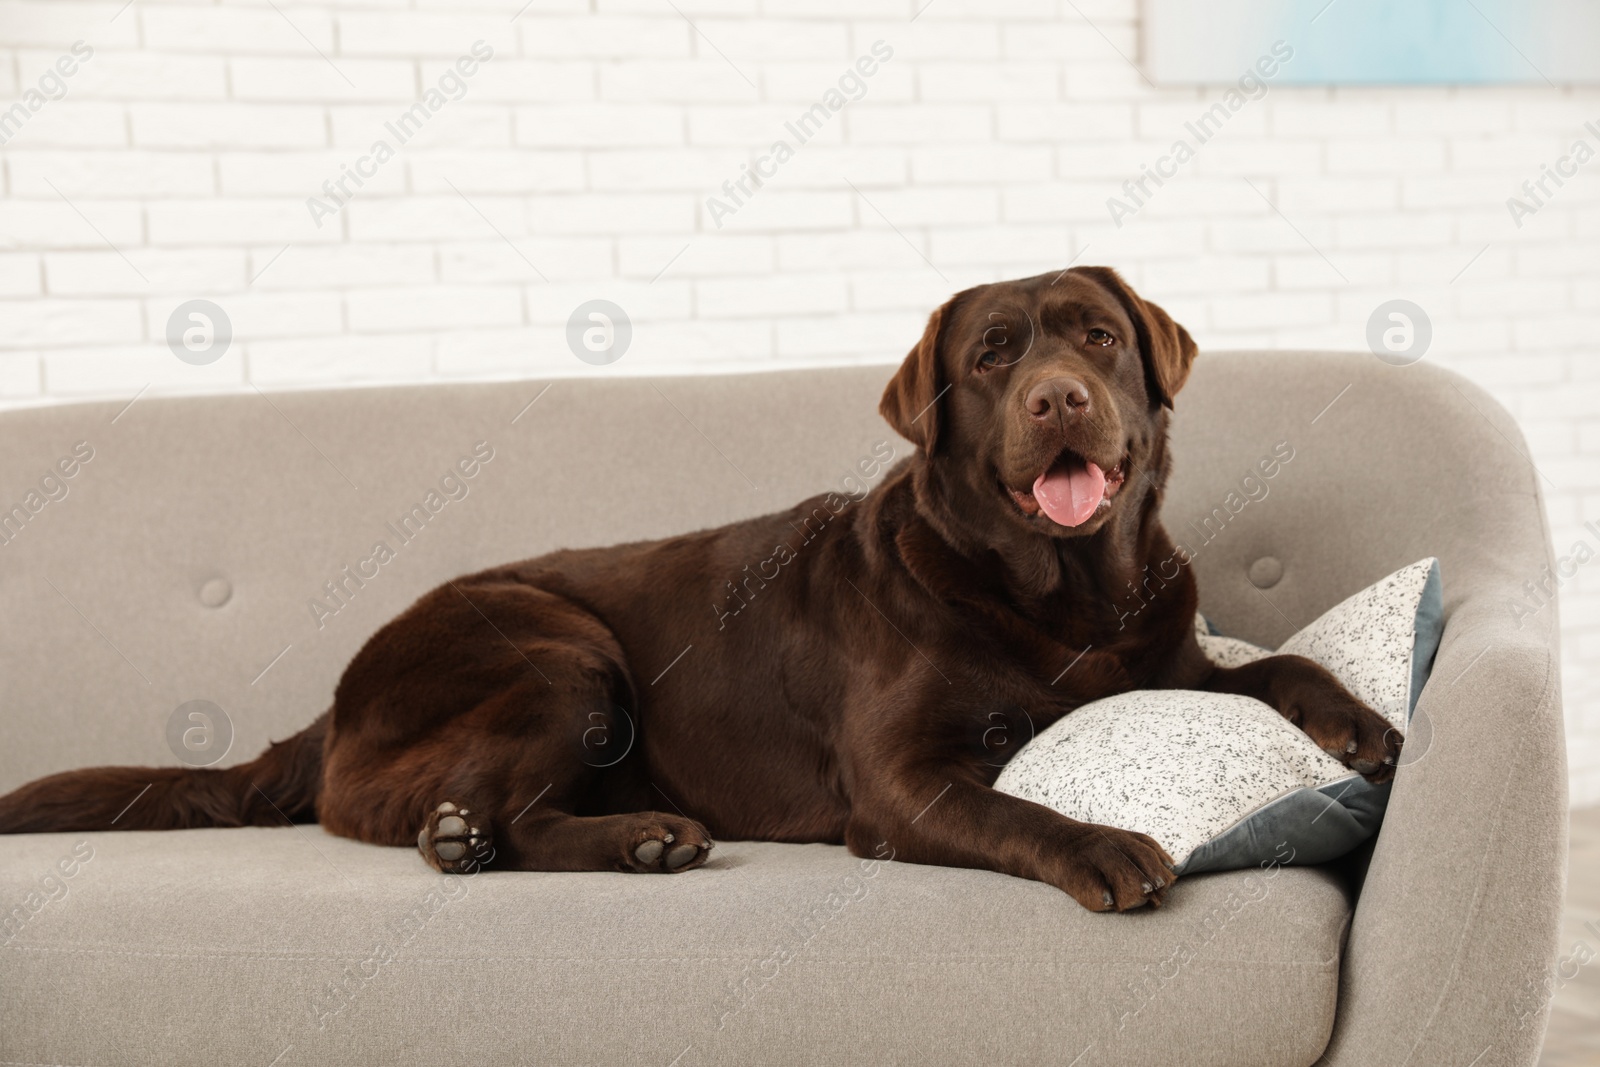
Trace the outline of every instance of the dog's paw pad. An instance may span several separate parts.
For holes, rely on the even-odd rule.
[[[683,844],[673,848],[667,853],[665,863],[668,870],[678,870],[697,858],[701,853],[702,849],[698,846],[691,844]]]
[[[428,817],[418,835],[418,849],[425,861],[433,868],[447,874],[472,873],[492,856],[492,834],[489,820],[463,807],[447,801],[440,804]]]
[[[623,868],[632,871],[674,873],[690,869],[703,863],[714,844],[701,824],[677,816],[647,813],[633,831],[628,854],[629,860]]]

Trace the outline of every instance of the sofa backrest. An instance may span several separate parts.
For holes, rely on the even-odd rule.
[[[375,629],[435,583],[462,573],[553,549],[657,537],[770,511],[861,476],[858,462],[909,449],[875,413],[890,367],[874,366],[731,376],[589,379],[125,400],[15,410],[0,418],[0,671],[6,744],[0,746],[0,792],[42,773],[106,762],[173,765],[166,729],[174,708],[196,698],[222,706],[234,725],[230,764],[299,729],[327,707],[342,667]],[[1165,511],[1173,535],[1193,551],[1204,607],[1230,633],[1271,643],[1341,598],[1401,565],[1430,554],[1442,557],[1447,609],[1459,569],[1487,566],[1485,544],[1528,541],[1542,559],[1542,533],[1492,507],[1496,492],[1531,498],[1528,479],[1494,475],[1523,465],[1511,419],[1478,390],[1431,367],[1390,368],[1369,356],[1206,354],[1175,406],[1176,473]]]

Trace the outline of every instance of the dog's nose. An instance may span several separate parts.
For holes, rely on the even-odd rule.
[[[1054,377],[1039,382],[1032,387],[1026,397],[1026,408],[1031,417],[1040,421],[1065,416],[1083,414],[1088,411],[1090,403],[1086,385],[1078,379],[1067,377]]]

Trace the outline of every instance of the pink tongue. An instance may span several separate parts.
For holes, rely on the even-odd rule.
[[[1094,515],[1103,497],[1106,482],[1104,473],[1095,463],[1086,461],[1081,467],[1076,464],[1058,464],[1039,476],[1033,487],[1033,495],[1046,515],[1058,524],[1069,527],[1081,525]]]

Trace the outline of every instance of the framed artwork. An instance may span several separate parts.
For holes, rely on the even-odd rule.
[[[1264,56],[1280,56],[1273,83],[1309,85],[1348,84],[1600,84],[1600,0],[1207,0],[1142,0],[1142,67],[1153,82],[1164,85],[1235,83]]]

